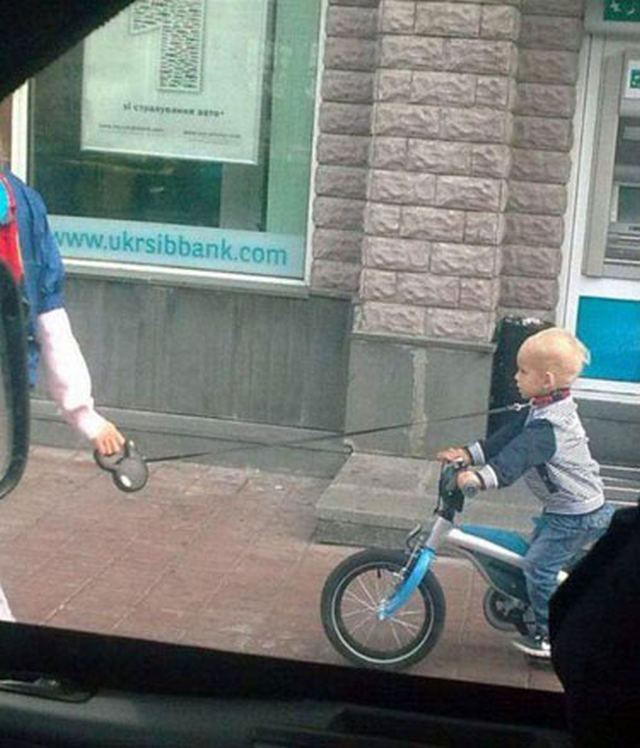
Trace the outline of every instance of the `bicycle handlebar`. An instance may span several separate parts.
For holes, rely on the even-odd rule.
[[[452,521],[455,513],[463,511],[465,499],[475,497],[480,490],[478,486],[473,484],[468,484],[461,488],[457,484],[457,474],[468,467],[461,461],[454,461],[450,462],[444,462],[441,467],[438,490],[438,500],[435,512]]]

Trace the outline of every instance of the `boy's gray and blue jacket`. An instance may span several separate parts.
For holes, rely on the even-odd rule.
[[[545,512],[561,514],[585,514],[596,510],[604,504],[604,492],[598,464],[591,455],[587,437],[577,412],[577,404],[570,397],[539,407],[534,405],[529,410],[514,414],[512,420],[486,440],[477,442],[466,447],[475,465],[479,465],[478,473],[486,488],[502,488],[510,485],[522,476],[530,489],[543,504]]]

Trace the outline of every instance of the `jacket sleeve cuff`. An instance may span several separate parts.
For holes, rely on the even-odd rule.
[[[478,441],[466,446],[466,449],[470,456],[472,465],[484,465],[486,461],[485,455],[481,443]]]
[[[64,308],[64,298],[62,292],[55,292],[41,300],[39,308],[37,312],[39,315]]]
[[[494,470],[490,465],[484,465],[476,471],[477,475],[481,478],[485,489],[495,489],[499,487],[499,483],[497,475]]]

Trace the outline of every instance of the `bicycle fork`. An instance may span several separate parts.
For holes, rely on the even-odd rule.
[[[393,616],[398,610],[404,606],[418,587],[428,572],[431,564],[437,555],[437,550],[446,539],[453,525],[451,521],[439,516],[436,520],[425,544],[418,553],[413,565],[410,560],[406,570],[411,569],[407,576],[397,585],[389,599],[382,600],[378,606],[377,615],[378,620],[383,621]]]

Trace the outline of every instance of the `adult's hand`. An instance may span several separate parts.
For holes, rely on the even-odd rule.
[[[118,452],[123,446],[125,442],[125,438],[113,423],[107,420],[99,433],[91,440],[97,452],[101,455],[109,455]]]

